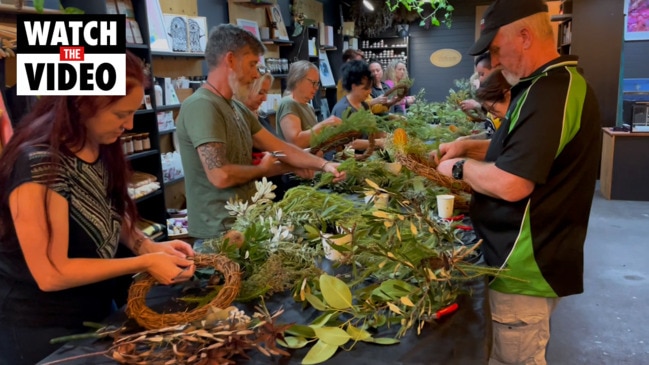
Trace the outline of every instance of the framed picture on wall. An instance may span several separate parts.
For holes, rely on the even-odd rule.
[[[626,18],[624,35],[625,33],[625,41],[641,40],[645,40],[649,39],[649,0],[625,0],[625,9]]]
[[[287,32],[286,25],[281,14],[281,10],[279,4],[272,5],[274,6],[267,7],[267,11],[269,19],[271,23],[271,28],[275,27],[272,38],[283,40],[289,40],[288,34]]]
[[[254,35],[259,39],[261,40],[259,28],[258,23],[255,21],[244,19],[237,19],[237,25],[242,28],[250,32]]]

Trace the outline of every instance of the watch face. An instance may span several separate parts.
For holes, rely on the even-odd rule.
[[[463,168],[464,160],[463,160],[456,162],[453,166],[452,170],[452,174],[453,178],[460,180],[463,176]]]

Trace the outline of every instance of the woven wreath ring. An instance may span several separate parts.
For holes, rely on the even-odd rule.
[[[415,173],[428,179],[440,186],[448,188],[455,197],[455,208],[462,210],[468,210],[470,201],[470,195],[472,190],[469,184],[464,181],[455,179],[453,178],[439,173],[434,165],[420,161],[416,156],[400,153],[396,155],[396,160],[407,168]]]
[[[148,272],[141,278],[133,282],[129,290],[126,312],[129,317],[135,319],[139,325],[149,330],[178,325],[202,319],[206,316],[210,307],[227,308],[238,296],[241,285],[241,273],[239,265],[222,255],[215,255],[197,254],[194,259],[195,264],[197,268],[211,267],[224,275],[224,284],[214,299],[208,304],[189,311],[174,313],[159,313],[146,306],[146,298],[149,291],[157,282]]]

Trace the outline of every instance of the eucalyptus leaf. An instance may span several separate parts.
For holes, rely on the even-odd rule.
[[[315,331],[310,327],[305,325],[295,324],[289,328],[285,330],[285,333],[291,335],[299,337],[314,338],[315,336]]]
[[[319,340],[309,351],[301,362],[305,365],[312,364],[318,364],[323,362],[327,360],[333,356],[337,350],[339,346],[331,345]]]
[[[302,348],[306,346],[309,342],[308,340],[303,337],[301,337],[285,336],[283,340],[278,338],[277,342],[281,345],[287,348],[296,349]]]
[[[364,341],[372,337],[370,333],[362,329],[360,329],[351,325],[347,325],[346,331],[351,337],[354,341]]]
[[[329,311],[331,312],[326,312],[321,315],[314,320],[311,324],[310,327],[314,329],[317,328],[321,327],[327,324],[334,314],[335,314],[339,313],[335,311]]]
[[[326,303],[333,308],[338,309],[347,309],[352,307],[352,293],[348,286],[341,280],[329,275],[324,274],[320,276],[320,289]]]
[[[295,25],[294,30],[292,36],[295,37],[300,36],[298,35],[302,34],[304,28],[299,22],[295,22]]]
[[[378,344],[385,345],[389,345],[396,344],[400,343],[400,341],[396,339],[392,338],[374,338],[372,342]]]
[[[341,346],[348,342],[352,338],[347,332],[342,329],[338,327],[321,327],[314,329],[316,335],[319,340],[331,345]]]
[[[327,309],[325,305],[319,298],[312,294],[306,292],[305,296],[306,300],[310,303],[312,307],[319,311],[326,311]]]

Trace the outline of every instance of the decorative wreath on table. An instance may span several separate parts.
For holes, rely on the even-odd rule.
[[[441,174],[436,169],[435,162],[423,161],[416,155],[402,153],[398,153],[396,156],[396,160],[411,171],[432,181],[438,185],[448,188],[455,197],[455,200],[454,204],[457,209],[464,210],[468,210],[470,201],[470,195],[472,191],[471,186],[464,181],[455,179],[451,177]]]
[[[316,154],[320,152],[325,153],[332,151],[339,152],[348,144],[352,142],[353,140],[363,138],[363,133],[358,131],[349,131],[347,132],[340,133],[314,147],[311,147],[310,151],[312,154]],[[373,154],[375,146],[375,139],[373,134],[368,135],[369,147],[361,154],[354,155],[354,158],[359,161],[363,161]]]
[[[239,265],[222,255],[211,255],[197,254],[194,259],[195,264],[197,268],[211,267],[224,275],[224,283],[215,298],[207,304],[190,311],[162,314],[155,311],[146,306],[146,298],[149,291],[157,282],[151,275],[146,274],[141,278],[133,282],[129,290],[126,312],[129,317],[135,319],[138,324],[149,330],[169,327],[198,320],[206,316],[210,307],[227,308],[238,296],[241,285],[241,273]]]

